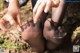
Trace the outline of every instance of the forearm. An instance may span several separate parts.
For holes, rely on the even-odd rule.
[[[58,23],[59,20],[62,14],[63,9],[65,4],[64,0],[60,0],[60,3],[58,7],[57,8],[53,8],[52,11],[52,17],[53,21]]]

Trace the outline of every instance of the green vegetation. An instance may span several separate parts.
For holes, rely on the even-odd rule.
[[[13,41],[9,39],[12,37],[8,37],[6,33],[5,33],[1,35],[0,36],[0,48],[9,49],[14,49],[21,50],[27,48],[27,47],[26,43],[24,43],[18,40],[19,39],[17,39]]]
[[[0,8],[3,8],[4,5],[1,1],[0,4]]]

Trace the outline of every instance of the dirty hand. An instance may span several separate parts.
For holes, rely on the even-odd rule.
[[[50,10],[51,7],[57,7],[60,1],[58,0],[38,0],[33,10],[33,14],[34,18],[32,19],[34,19],[34,23],[36,23],[39,19],[39,18],[43,11],[46,13]]]
[[[7,10],[9,11],[1,18],[0,23],[0,28],[4,31],[6,32],[9,31],[4,25],[7,23],[5,22],[8,22],[12,25],[16,24],[19,28],[20,22],[20,18],[19,9],[18,8],[14,8],[14,9]]]

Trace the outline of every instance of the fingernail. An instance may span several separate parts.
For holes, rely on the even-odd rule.
[[[37,22],[35,18],[34,20],[34,24]]]
[[[22,31],[22,29],[20,28],[17,30]]]
[[[45,10],[43,11],[46,13],[49,11]]]
[[[58,0],[54,0],[54,4],[57,4],[61,1]]]
[[[11,25],[15,25],[14,24],[13,20],[12,22],[10,22]]]
[[[17,28],[19,31],[22,31],[21,27],[18,25]]]

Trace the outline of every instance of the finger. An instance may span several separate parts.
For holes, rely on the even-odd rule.
[[[49,10],[51,6],[51,1],[49,0],[48,1],[45,8],[44,12],[47,13]]]
[[[21,27],[20,15],[19,13],[17,16],[17,29],[20,31],[22,31],[20,25]]]
[[[2,18],[0,21],[0,26],[1,30],[5,31],[6,32],[10,31],[4,26],[5,22],[4,18],[3,20]]]
[[[52,0],[52,7],[57,7],[59,5],[60,1],[61,0]]]
[[[3,18],[10,23],[12,25],[16,24],[16,23],[12,16],[8,15],[6,15],[8,16]]]
[[[17,21],[18,25],[21,25],[20,14],[18,14],[17,17]]]
[[[41,2],[39,1],[41,0],[38,0],[34,8],[33,9],[33,13],[35,14]]]
[[[9,20],[10,25],[11,24],[12,25],[16,24],[15,20],[12,18]]]
[[[38,9],[34,18],[34,23],[36,23],[38,21],[40,16],[44,9],[45,5],[45,3],[42,3],[38,8]]]
[[[22,31],[22,29],[20,25],[17,25],[17,30]]]

